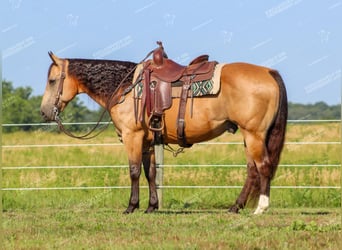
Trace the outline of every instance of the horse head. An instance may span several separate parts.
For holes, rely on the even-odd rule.
[[[63,111],[66,106],[75,96],[78,92],[76,83],[72,77],[68,76],[68,60],[59,58],[51,52],[49,52],[49,55],[52,60],[48,73],[48,77],[45,91],[42,99],[41,108],[41,114],[43,118],[47,121],[57,121],[59,113]]]

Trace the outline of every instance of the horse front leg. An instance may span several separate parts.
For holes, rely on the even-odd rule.
[[[128,154],[129,162],[129,170],[131,182],[131,191],[128,208],[126,209],[124,213],[128,214],[129,213],[133,213],[135,209],[139,208],[139,181],[141,172],[142,154],[142,138],[141,140],[137,139],[140,137],[132,135],[127,136],[123,137],[123,142],[125,145]]]
[[[157,209],[158,209],[158,197],[156,187],[156,173],[155,156],[155,152],[153,147],[148,149],[143,153],[143,163],[145,175],[149,185],[149,205],[145,213],[150,213]]]
[[[129,213],[133,213],[135,209],[139,208],[139,180],[141,172],[141,162],[137,162],[129,161],[129,165],[131,184],[131,191],[128,208],[126,209],[124,213],[128,214]]]

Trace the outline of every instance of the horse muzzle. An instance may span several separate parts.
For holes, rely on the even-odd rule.
[[[59,111],[58,107],[55,106],[51,109],[52,108],[48,109],[41,108],[41,115],[46,122],[58,121],[57,120],[59,119],[59,115],[60,111]]]

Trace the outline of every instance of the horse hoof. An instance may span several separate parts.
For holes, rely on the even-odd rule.
[[[133,213],[136,208],[139,208],[139,205],[129,205],[129,206],[124,212],[124,214],[129,214]]]
[[[233,213],[239,213],[239,207],[236,205],[234,205],[230,207],[228,211],[228,212]]]
[[[159,208],[154,206],[150,206],[146,209],[145,213],[152,213]]]
[[[127,208],[123,213],[124,214],[130,214],[134,212],[134,209]]]

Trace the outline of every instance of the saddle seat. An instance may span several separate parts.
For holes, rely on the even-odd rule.
[[[180,79],[184,72],[186,67],[179,64],[169,59],[165,58],[164,63],[160,66],[154,66],[154,64],[152,64],[152,76],[153,76],[163,81],[168,82],[172,82],[176,81]]]
[[[172,60],[167,58],[167,56],[164,51],[164,49],[160,43],[160,47],[155,50],[153,54],[153,58],[150,63],[151,76],[163,81],[168,82],[175,82],[181,80],[187,76],[192,76],[205,74],[210,73],[213,69],[212,62],[208,62],[209,56],[207,55],[202,55],[195,58],[190,62],[188,66],[184,66],[179,64]],[[210,78],[210,76],[205,75],[204,78]]]

